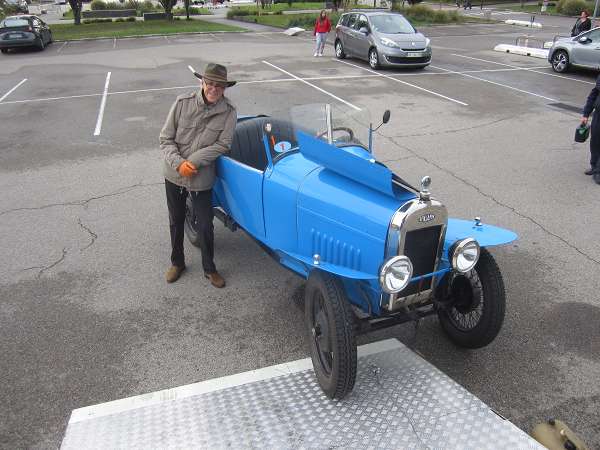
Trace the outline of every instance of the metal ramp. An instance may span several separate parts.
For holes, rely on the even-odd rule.
[[[353,392],[342,401],[333,401],[324,396],[315,379],[310,359],[301,360],[239,374],[98,405],[73,410],[61,449],[225,449],[257,448],[262,449],[324,449],[335,448],[362,449],[443,449],[472,450],[494,449],[545,449],[511,423],[496,414],[480,400],[394,338],[359,347],[357,381]]]

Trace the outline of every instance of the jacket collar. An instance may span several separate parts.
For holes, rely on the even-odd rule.
[[[206,110],[209,116],[219,114],[226,111],[228,102],[225,96],[222,96],[216,103],[212,104],[207,104],[204,99],[203,93],[201,88],[196,94],[196,100],[198,105],[201,110]]]

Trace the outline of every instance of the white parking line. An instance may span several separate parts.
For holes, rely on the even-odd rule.
[[[288,72],[283,69],[276,66],[264,60],[262,62],[284,73],[289,76],[293,77],[295,79],[304,83],[325,94],[330,96],[335,99],[349,106],[358,111],[362,109],[346,101],[327,91],[307,81]]]
[[[25,78],[0,98],[0,103],[6,98],[14,91],[20,86],[27,81],[27,78]]]
[[[96,127],[94,132],[94,136],[100,135],[102,124],[107,95],[109,83],[110,82],[111,72],[107,73],[103,95],[97,120]]]
[[[591,82],[568,77],[561,75],[534,70],[532,69],[541,68],[545,67],[534,67],[532,68],[519,68],[519,69],[536,73],[544,75],[549,76],[565,79],[582,83],[593,85],[595,85],[595,82]],[[451,54],[454,56],[465,58],[493,64],[514,68],[518,68],[518,66],[482,59],[459,54]]]
[[[68,45],[69,41],[65,41],[62,45],[57,51],[57,53],[60,53],[65,46]]]
[[[456,74],[481,81],[513,90],[530,95],[545,99],[554,102],[558,102],[559,100],[548,97],[528,91],[520,89],[504,84],[488,80],[464,73],[454,71],[437,66],[431,66],[432,68],[436,68],[447,72]]]
[[[171,43],[166,35],[163,36],[164,38],[167,42],[168,43],[170,44]]]
[[[455,99],[427,89],[421,87],[404,81],[399,80],[388,75],[381,73],[353,64],[343,61],[335,59],[335,61],[363,70],[364,70],[377,75],[397,82],[414,88],[445,99],[463,106],[468,106],[468,104],[459,100]]]
[[[113,49],[116,48],[116,36],[113,40]]]

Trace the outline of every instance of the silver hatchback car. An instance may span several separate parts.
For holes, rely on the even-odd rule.
[[[336,57],[342,59],[347,56],[359,58],[368,61],[371,68],[375,69],[384,66],[422,68],[430,64],[432,55],[430,40],[416,30],[405,17],[400,14],[386,11],[368,10],[353,10],[342,15],[336,27],[335,40],[334,45]]]
[[[566,72],[571,66],[586,68],[596,70],[600,70],[600,27],[598,27],[573,37],[559,39],[554,42],[548,53],[548,60],[552,66],[553,70],[560,73]]]

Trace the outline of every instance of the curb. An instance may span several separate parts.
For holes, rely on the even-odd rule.
[[[96,37],[73,39],[61,40],[55,40],[52,42],[66,42],[89,41],[101,40],[126,39],[142,38],[151,37],[171,36],[188,35],[208,34],[227,33],[245,33],[252,32],[252,30],[242,30],[238,31],[212,31],[190,32],[171,33],[157,34],[132,35],[128,36],[122,36],[116,37],[114,36]]]
[[[512,25],[522,26],[534,28],[542,28],[542,24],[538,22],[536,22],[524,21],[520,20],[509,19],[504,21],[505,24]]]
[[[500,44],[495,46],[493,50],[496,51],[515,54],[526,56],[534,57],[542,59],[548,59],[548,49],[532,48],[527,47],[505,44]]]

